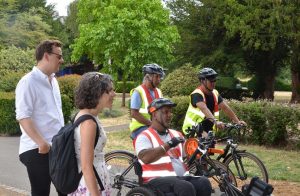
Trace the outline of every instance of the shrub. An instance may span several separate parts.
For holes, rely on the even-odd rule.
[[[199,84],[199,82],[197,74],[198,73],[197,69],[193,67],[189,64],[187,64],[175,70],[171,73],[162,81],[161,85],[161,89],[163,93],[164,96],[170,96],[168,97],[179,96],[185,96],[190,94]]]
[[[65,123],[68,123],[72,118],[72,114],[74,107],[72,104],[71,100],[70,99],[66,94],[62,94],[61,96],[62,102],[62,110],[64,118]]]
[[[127,81],[126,84],[125,89],[126,87],[125,91],[126,93],[130,93],[131,90],[139,85],[142,82]],[[118,93],[122,93],[123,91],[123,82],[121,81],[116,82],[114,84],[115,92]]]
[[[177,104],[177,106],[173,108],[173,116],[172,120],[171,127],[177,130],[182,130],[182,127],[183,123],[186,113],[187,109],[189,105],[189,96],[176,96],[171,98],[172,101]]]
[[[72,105],[73,108],[74,106],[74,91],[79,82],[79,81],[81,77],[80,75],[73,74],[71,75],[67,75],[60,77],[58,77],[59,87],[60,85],[60,90],[61,94],[67,95],[69,98],[69,100]]]
[[[18,123],[15,117],[15,97],[14,93],[8,93],[0,92],[0,134],[11,135],[21,134],[20,129]]]
[[[15,91],[16,86],[18,82],[25,74],[24,72],[20,72],[8,71],[10,72],[6,74],[0,78],[0,91],[8,92],[12,92]]]

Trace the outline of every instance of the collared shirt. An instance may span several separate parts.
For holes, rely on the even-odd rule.
[[[50,84],[49,77],[37,68],[37,67],[33,67],[32,71],[25,75],[19,82],[16,88],[16,119],[19,120],[26,118],[31,118],[37,130],[47,142],[51,143],[52,138],[60,129],[64,124],[64,120],[62,110],[62,105],[58,82],[57,81],[53,74],[50,76],[51,82]],[[38,146],[26,133],[20,124],[20,126],[22,133],[20,140],[19,154],[32,149],[38,148]]]

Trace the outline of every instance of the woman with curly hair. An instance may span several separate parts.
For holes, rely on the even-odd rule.
[[[75,147],[78,165],[79,170],[84,173],[77,190],[70,195],[74,196],[81,195],[90,195],[94,196],[103,195],[107,196],[110,195],[111,189],[108,172],[105,163],[103,149],[106,143],[106,135],[98,118],[98,114],[105,108],[111,108],[115,94],[111,76],[106,74],[102,74],[97,72],[90,72],[83,75],[79,84],[75,91],[75,104],[79,111],[75,118],[75,120],[81,116],[87,114],[93,116],[97,123],[91,119],[82,122],[75,130],[74,138],[75,140]],[[105,190],[101,190],[96,177],[93,167],[95,168]],[[97,144],[94,149],[97,127],[99,128],[99,136]]]

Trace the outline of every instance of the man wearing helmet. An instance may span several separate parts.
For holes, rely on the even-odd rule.
[[[149,105],[148,110],[151,115],[152,122],[149,128],[145,130],[140,134],[137,137],[135,145],[135,150],[143,170],[142,174],[143,182],[150,186],[150,188],[154,189],[162,193],[174,193],[179,196],[206,196],[211,195],[212,188],[208,179],[202,175],[201,177],[187,176],[188,172],[185,164],[183,161],[184,152],[182,143],[185,142],[181,133],[171,129],[169,129],[172,115],[172,107],[176,107],[176,104],[165,98],[160,98],[155,100]]]
[[[217,79],[217,72],[211,68],[204,68],[200,70],[198,78],[200,82],[200,86],[195,89],[191,94],[190,98],[190,102],[185,118],[182,129],[183,133],[186,134],[188,133],[188,128],[190,128],[198,123],[203,121],[203,126],[205,131],[207,131],[218,128],[223,130],[224,124],[219,121],[219,108],[223,110],[224,112],[233,122],[246,125],[244,121],[239,120],[238,118],[228,105],[226,103],[215,88],[215,84]]]
[[[161,91],[157,88],[163,78],[165,74],[163,68],[153,62],[152,64],[147,64],[143,66],[143,72],[144,76],[143,83],[134,89],[130,93],[131,97],[131,101],[130,108],[132,120],[130,124],[131,138],[134,140],[139,133],[146,129],[150,126],[151,122],[147,109],[148,106],[154,99],[162,97]]]

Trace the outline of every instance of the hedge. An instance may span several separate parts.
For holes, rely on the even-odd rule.
[[[20,128],[15,116],[15,94],[13,93],[0,92],[0,134],[9,135],[17,135],[21,134]],[[70,119],[71,114],[73,110],[73,106],[71,103],[70,98],[66,95],[62,94],[62,108],[64,116],[65,123],[67,123]]]
[[[14,93],[10,93],[0,92],[0,134],[9,135],[15,135],[20,133],[20,129],[17,121],[15,117],[15,97]]]

